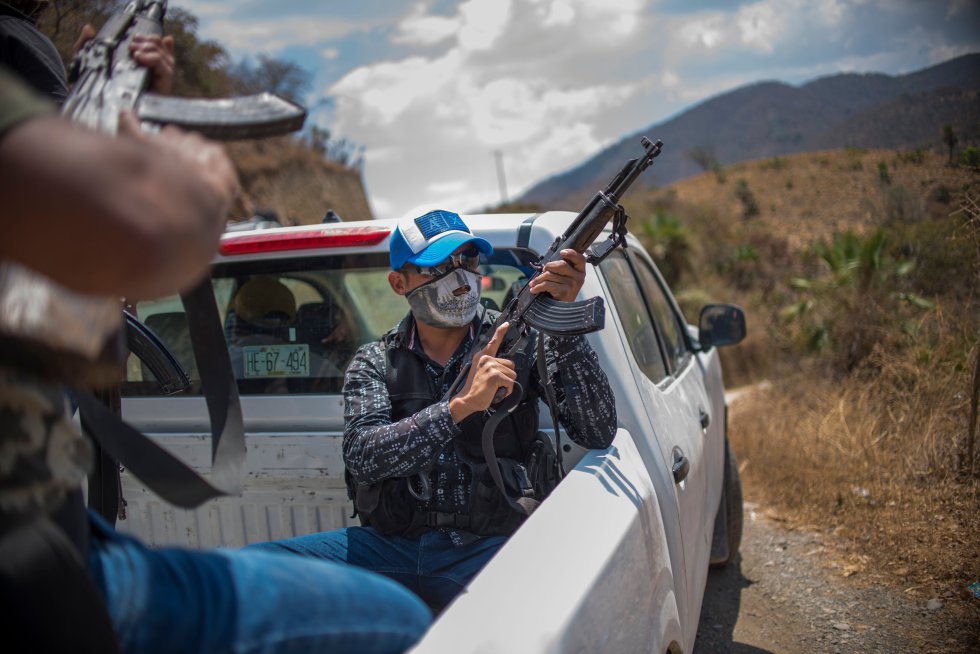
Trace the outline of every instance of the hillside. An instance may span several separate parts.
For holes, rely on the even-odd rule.
[[[298,139],[285,137],[255,141],[245,141],[228,144],[228,151],[238,171],[242,190],[241,205],[234,210],[232,218],[237,220],[250,218],[254,210],[273,209],[285,225],[320,223],[327,210],[332,210],[345,220],[363,220],[372,218],[360,171],[326,159]]]
[[[664,152],[650,173],[644,175],[643,184],[661,187],[704,170],[691,156],[692,151],[702,151],[722,165],[786,154],[852,146],[871,148],[908,148],[942,152],[942,127],[950,123],[959,137],[959,147],[980,144],[980,54],[971,54],[916,72],[900,76],[849,73],[826,77],[798,86],[770,81],[747,85],[708,100],[667,121],[629,135],[582,164],[533,186],[517,201],[555,208],[573,209],[609,180],[627,158],[636,156],[640,134],[665,141]]]
[[[945,156],[920,151],[868,150],[861,148],[846,149],[782,156],[743,162],[724,168],[721,174],[702,173],[677,182],[649,197],[671,197],[676,204],[711,208],[734,233],[767,232],[785,241],[789,251],[798,254],[812,243],[849,229],[864,233],[890,219],[915,222],[951,211],[952,198],[943,203],[935,199],[960,190],[980,181],[976,171],[967,167],[949,167]],[[746,217],[748,196],[754,199],[759,213]]]
[[[835,535],[847,551],[841,572],[852,583],[874,587],[891,586],[921,605],[940,597],[944,618],[952,622],[939,651],[975,651],[980,642],[980,604],[968,588],[980,576],[980,557],[975,536],[980,528],[980,452],[971,404],[977,402],[980,351],[980,169],[949,165],[946,155],[914,150],[848,148],[748,160],[679,181],[667,187],[626,196],[631,226],[671,283],[689,321],[707,301],[735,302],[745,308],[749,333],[745,343],[721,351],[726,385],[754,388],[729,414],[729,436],[740,463],[747,499],[772,508],[788,526]]]

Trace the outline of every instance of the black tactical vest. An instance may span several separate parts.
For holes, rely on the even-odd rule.
[[[483,412],[472,414],[459,425],[463,433],[445,446],[454,449],[458,458],[471,472],[470,502],[465,513],[447,513],[425,510],[409,491],[409,485],[415,481],[414,477],[390,478],[375,484],[357,484],[347,475],[348,488],[363,525],[371,526],[386,535],[416,537],[432,528],[451,527],[482,536],[509,535],[517,529],[527,516],[515,510],[494,484],[481,449],[481,437],[487,417]],[[526,497],[541,501],[557,485],[557,459],[550,439],[538,430],[538,395],[530,386],[530,374],[533,356],[528,356],[529,365],[518,371],[518,381],[525,390],[524,398],[515,410],[499,424],[494,437],[495,450],[508,494],[513,498]],[[420,355],[404,346],[397,328],[384,336],[387,386],[392,407],[391,421],[398,421],[440,401],[439,389],[435,388]],[[495,315],[487,315],[483,320],[492,322]],[[529,355],[534,354],[532,338]]]

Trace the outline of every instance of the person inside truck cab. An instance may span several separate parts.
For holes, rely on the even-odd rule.
[[[350,567],[259,552],[152,548],[117,531],[82,504],[81,484],[92,463],[92,447],[71,421],[59,379],[43,377],[39,368],[26,366],[10,354],[17,342],[0,328],[0,599],[4,652],[190,653],[201,652],[400,652],[419,639],[431,620],[430,611],[419,599],[389,579]],[[115,139],[65,120],[0,64],[0,193],[4,206],[0,244],[0,289],[6,290],[12,268],[28,268],[79,294],[152,298],[188,288],[206,275],[238,184],[233,165],[219,144],[167,127],[158,134],[143,134],[135,115],[123,114],[119,136]]]
[[[437,611],[449,605],[528,516],[519,506],[521,497],[541,501],[558,481],[551,439],[538,431],[538,402],[554,390],[555,410],[571,438],[586,448],[607,448],[616,430],[615,400],[596,355],[584,337],[543,338],[548,379],[542,379],[535,364],[519,371],[512,361],[495,356],[508,327],[501,324],[486,346],[472,355],[472,365],[455,395],[449,393],[469,357],[472,344],[489,332],[497,313],[480,306],[480,259],[493,253],[490,243],[476,236],[456,213],[439,210],[401,221],[390,238],[391,291],[407,300],[410,310],[401,322],[379,340],[359,348],[347,371],[344,388],[345,424],[343,447],[349,490],[363,525],[250,546],[348,563],[377,571],[406,585]],[[585,281],[585,257],[570,249],[531,282],[533,293],[549,292],[557,300],[574,300]],[[479,443],[482,429],[495,396],[511,393],[517,382],[527,391],[517,408],[499,426],[493,437],[499,464],[508,482],[506,493],[498,489],[491,477]]]
[[[309,346],[309,376],[314,379],[343,377],[345,368],[353,353],[354,343],[346,312],[331,298],[299,305],[292,291],[281,281],[273,277],[255,277],[242,284],[233,297],[225,321],[225,329],[233,371],[238,379],[247,377],[244,367],[244,347],[297,343]]]
[[[236,292],[229,306],[228,314],[225,319],[225,329],[229,353],[234,374],[239,379],[245,378],[244,353],[246,347],[289,343],[291,339],[295,340],[294,320],[296,313],[296,301],[291,291],[279,280],[268,277],[256,277],[245,282]]]

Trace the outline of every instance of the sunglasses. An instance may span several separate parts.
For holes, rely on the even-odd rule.
[[[477,272],[480,261],[480,252],[475,246],[467,249],[462,252],[450,255],[445,261],[437,265],[428,267],[423,267],[411,264],[407,268],[414,269],[417,273],[425,276],[438,277],[448,273],[457,268],[463,268],[470,271]]]

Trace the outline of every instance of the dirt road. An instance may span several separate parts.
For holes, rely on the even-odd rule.
[[[835,548],[831,537],[789,528],[766,514],[759,506],[746,502],[744,532],[739,561],[730,567],[709,573],[694,654],[748,654],[946,652],[980,652],[980,625],[968,626],[949,608],[950,598],[928,598],[874,583],[847,565]]]

